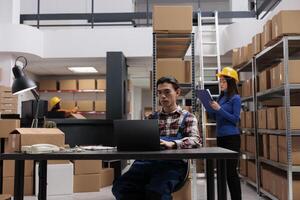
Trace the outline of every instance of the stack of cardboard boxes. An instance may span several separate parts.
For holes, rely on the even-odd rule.
[[[17,95],[12,95],[12,91],[10,87],[0,86],[0,113],[5,114],[13,114],[17,113],[17,109],[18,99]]]
[[[39,91],[42,92],[72,92],[70,93],[79,92],[77,93],[84,92],[104,92],[106,89],[106,80],[102,79],[80,79],[78,80],[58,80],[60,81],[52,80],[40,80],[39,83]],[[91,100],[85,100],[81,98],[76,101],[76,100],[63,100],[61,103],[61,108],[64,109],[72,109],[76,106],[80,107],[79,108],[79,111],[84,112],[89,112],[93,111],[100,112],[105,112],[106,110],[106,102],[105,100],[97,99],[95,94],[95,101]],[[77,99],[75,97],[75,95],[73,99]],[[50,110],[50,107],[47,109]],[[61,95],[56,95],[59,96]]]
[[[261,102],[263,107],[259,109],[257,113],[258,119],[258,129],[260,129],[259,141],[260,149],[259,156],[278,163],[287,164],[287,149],[286,136],[276,134],[262,133],[264,129],[275,130],[286,130],[286,118],[283,98],[278,98]],[[265,24],[262,33],[255,35],[252,39],[252,55],[256,55],[267,47],[279,40],[282,36],[300,34],[300,22],[291,23],[292,21],[300,16],[300,11],[281,11]],[[287,199],[287,186],[285,185],[287,181],[286,172],[266,164],[262,164],[261,172],[262,188],[269,192],[279,199]],[[264,70],[259,72],[257,86],[254,90],[259,93],[265,92],[270,89],[276,89],[283,87],[285,80],[284,67],[282,62],[278,64],[271,65]],[[290,124],[291,130],[300,130],[299,119],[296,113],[300,112],[299,94],[293,94],[290,98]],[[288,60],[288,83],[293,84],[300,84],[300,79],[298,75],[299,70],[300,60]],[[238,49],[233,49],[232,65],[236,68],[240,67],[251,58],[245,60],[245,47]],[[292,136],[292,165],[300,165],[299,157],[300,153],[299,144],[300,140],[300,136]],[[252,181],[255,177],[252,171],[256,169],[251,161],[240,160],[240,170],[241,174],[248,176]],[[242,150],[254,153],[256,153],[254,137],[248,135],[242,134]],[[249,125],[255,113],[245,112],[241,112],[241,128],[254,128],[253,124]],[[251,80],[246,80],[242,86],[242,97],[252,96],[252,85]],[[296,200],[300,195],[299,191],[300,187],[300,180],[298,176],[294,175],[293,180],[293,196]],[[269,183],[270,178],[274,180],[272,184]]]
[[[163,38],[157,38],[157,72],[156,76],[158,80],[161,76],[172,76],[176,78],[180,83],[191,83],[191,62],[184,59],[185,54],[189,46],[191,41],[189,36],[183,36],[192,33],[192,16],[193,10],[192,6],[165,6],[162,5],[158,6],[153,6],[153,30],[157,35],[162,34],[168,34],[170,35]],[[177,34],[179,37],[172,37],[173,34]]]
[[[232,54],[232,63],[234,68],[237,69],[250,60],[253,56],[257,54],[280,39],[283,35],[300,35],[300,22],[293,19],[298,19],[300,16],[300,10],[285,10],[285,11],[281,11],[270,20],[266,22],[263,28],[263,32],[256,35],[252,37],[252,43],[249,44],[237,49],[233,49]]]

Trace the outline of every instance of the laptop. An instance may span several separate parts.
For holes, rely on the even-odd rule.
[[[160,151],[160,135],[159,131],[158,120],[114,120],[114,135],[116,139],[117,147],[117,151]]]

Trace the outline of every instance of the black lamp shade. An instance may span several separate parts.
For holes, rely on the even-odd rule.
[[[26,77],[26,76],[22,70],[19,66],[15,65],[12,70],[15,77],[15,79],[12,85],[12,92],[15,96],[15,94],[19,94],[29,90],[33,89],[37,87],[35,83],[30,79]]]

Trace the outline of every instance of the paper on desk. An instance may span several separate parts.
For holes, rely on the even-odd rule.
[[[85,150],[109,150],[116,149],[116,147],[105,146],[99,145],[96,145],[92,146],[81,146],[79,147]]]

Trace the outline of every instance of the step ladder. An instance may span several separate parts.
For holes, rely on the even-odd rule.
[[[202,17],[200,12],[198,12],[198,31],[199,59],[200,69],[199,73],[200,73],[198,85],[198,88],[203,89],[210,89],[213,98],[217,99],[220,93],[220,89],[219,87],[218,80],[215,74],[221,71],[221,66],[219,41],[218,12],[214,11],[214,16],[208,17]],[[201,126],[202,130],[201,131],[203,135],[203,146],[207,146],[207,141],[211,141],[213,139],[206,136],[207,126],[214,126],[217,124],[207,121],[206,112],[202,104],[201,105]],[[211,24],[207,26],[203,25],[208,20]]]

